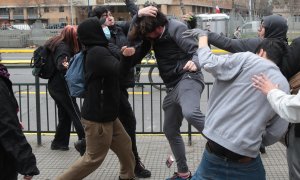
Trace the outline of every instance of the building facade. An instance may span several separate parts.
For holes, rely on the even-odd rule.
[[[0,1],[0,25],[5,24],[15,24],[26,23],[30,25],[39,20],[46,24],[56,24],[61,23],[74,24],[74,25],[79,23],[88,16],[88,12],[94,7],[100,5],[108,5],[110,6],[116,20],[126,20],[130,18],[130,16],[123,1],[124,0],[7,0],[3,1]],[[233,9],[237,9],[243,11],[247,10],[247,0],[183,0],[185,10],[196,14],[205,13],[215,13],[216,7],[217,5],[222,13],[230,13]],[[160,10],[167,15],[179,17],[182,15],[182,6],[180,6],[180,0],[154,0]],[[147,0],[135,0],[135,3],[141,8]]]

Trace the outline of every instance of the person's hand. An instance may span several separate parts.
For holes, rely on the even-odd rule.
[[[148,6],[148,7],[143,8],[138,11],[138,17],[147,16],[156,17],[158,10],[156,7],[152,6]]]
[[[278,89],[278,84],[275,84],[270,81],[265,74],[262,73],[258,75],[254,75],[252,78],[253,84],[253,86],[256,88],[266,95],[269,94],[267,93],[273,89]]]
[[[64,68],[64,69],[68,69],[69,64],[67,55],[63,60],[62,63],[62,64]]]
[[[30,180],[34,177],[29,175],[28,175],[24,175],[23,179],[26,180]]]
[[[183,68],[183,69],[188,71],[193,72],[197,71],[197,67],[193,61],[189,60]]]
[[[135,54],[135,48],[131,47],[123,46],[121,49],[121,51],[124,57],[125,55],[126,57],[131,56]]]
[[[183,34],[183,37],[181,38],[193,37],[197,38],[197,39],[202,36],[208,36],[208,32],[204,30],[200,29],[196,28],[198,29],[191,29],[187,30],[181,34]]]
[[[194,13],[190,12],[186,14],[185,14],[182,16],[182,20],[187,21],[191,21],[192,17],[193,19],[193,14]]]

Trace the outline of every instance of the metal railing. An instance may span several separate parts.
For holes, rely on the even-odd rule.
[[[13,83],[13,89],[19,105],[19,118],[23,125],[25,132],[37,133],[37,138],[38,144],[41,144],[41,134],[44,133],[55,132],[58,122],[57,109],[54,101],[49,94],[47,83],[40,83],[38,77],[35,78],[35,83]],[[164,114],[162,109],[163,99],[166,95],[165,91],[154,88],[154,85],[159,86],[163,86],[163,83],[136,83],[139,87],[128,88],[129,96],[129,100],[132,106],[137,120],[136,133],[141,134],[163,134],[163,124]],[[210,90],[212,83],[206,83],[206,86],[202,94],[201,103],[201,110],[205,112]],[[189,144],[191,144],[191,134],[200,132],[188,125],[187,121],[183,121],[181,132],[189,134]],[[8,66],[8,68],[28,68],[28,66]],[[77,102],[80,108],[81,107],[83,100],[77,98]],[[140,65],[144,68],[149,68],[149,66]],[[72,131],[74,132],[74,127]]]

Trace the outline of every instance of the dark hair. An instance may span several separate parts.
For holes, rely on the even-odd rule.
[[[255,51],[255,53],[259,53],[259,52],[262,48],[265,52],[266,51],[267,58],[274,62],[280,69],[283,73],[282,68],[282,63],[285,58],[283,57],[287,56],[287,44],[284,42],[278,39],[270,38],[265,38],[257,47]]]
[[[98,17],[100,20],[101,16],[105,13],[108,13],[110,11],[110,7],[108,6],[98,6],[94,8],[90,14],[90,17]]]
[[[137,22],[138,29],[140,34],[142,37],[146,37],[147,34],[153,32],[157,27],[166,25],[168,21],[167,18],[162,12],[158,11],[156,17],[146,16],[141,17]]]
[[[157,4],[154,2],[147,1],[144,3],[144,7],[152,6],[157,7]]]

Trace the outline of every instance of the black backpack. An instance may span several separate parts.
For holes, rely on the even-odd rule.
[[[53,58],[53,54],[49,48],[45,46],[40,46],[33,52],[33,56],[31,59],[31,61],[30,66],[33,68],[32,73],[35,76],[37,76],[44,79],[48,79],[52,77],[54,74],[56,70],[56,69]]]

